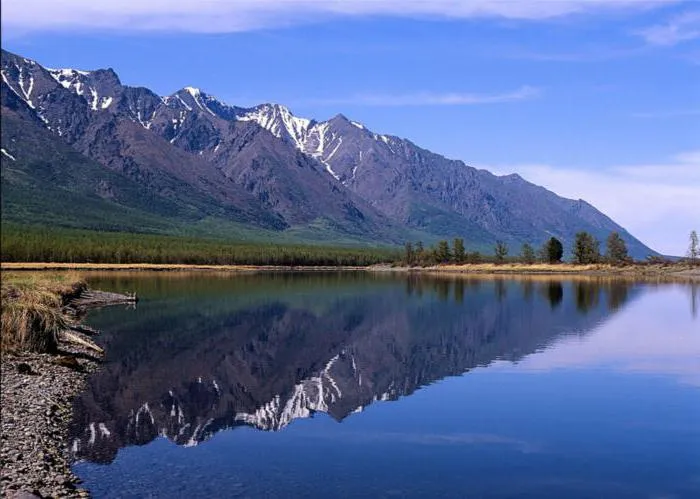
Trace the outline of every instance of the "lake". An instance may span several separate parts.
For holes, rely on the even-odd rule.
[[[166,273],[110,273],[90,276],[92,288],[139,293],[141,300],[136,307],[113,307],[91,312],[86,323],[104,332],[98,339],[108,353],[102,369],[91,377],[86,391],[76,398],[70,440],[75,472],[96,497],[335,497],[700,498],[700,287],[696,284],[659,284],[587,277],[560,280],[544,276],[526,278],[448,277],[351,273],[272,273],[255,275]]]

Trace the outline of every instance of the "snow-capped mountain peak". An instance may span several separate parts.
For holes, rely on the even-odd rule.
[[[333,168],[331,160],[341,154],[344,149],[343,140],[349,138],[347,134],[367,134],[376,141],[380,141],[381,137],[373,134],[361,123],[349,120],[344,115],[339,114],[328,120],[322,122],[294,116],[288,108],[277,104],[262,104],[237,115],[236,119],[240,121],[252,121],[269,131],[277,137],[292,143],[299,150],[313,157],[323,164],[328,173],[337,180],[344,182],[354,176],[354,172],[346,174],[339,173]]]
[[[187,86],[183,89],[187,92],[194,98],[196,98],[202,93],[200,89],[196,87]]]
[[[299,150],[304,150],[304,144],[310,127],[314,122],[308,119],[295,117],[287,107],[277,104],[262,104],[251,109],[237,117],[237,121],[252,121],[271,132],[275,136],[284,140],[290,140]]]
[[[66,89],[71,91],[84,98],[90,105],[91,110],[95,111],[108,109],[115,97],[110,90],[113,84],[120,85],[119,81],[115,74],[110,70],[90,71],[79,70],[70,68],[63,68],[61,69],[46,69],[53,79]],[[100,81],[100,75],[107,75],[110,85],[103,85]]]
[[[220,114],[216,110],[222,109],[227,110],[231,108],[214,97],[204,92],[199,88],[191,86],[187,86],[170,96],[163,98],[163,102],[172,107],[184,108],[186,111],[201,110],[213,116]]]

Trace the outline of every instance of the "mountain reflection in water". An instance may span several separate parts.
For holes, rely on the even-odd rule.
[[[272,274],[233,277],[199,276],[118,276],[94,278],[90,283],[97,288],[136,291],[143,297],[136,310],[104,309],[88,320],[102,330],[108,357],[103,369],[91,377],[86,391],[75,400],[71,432],[72,452],[76,459],[106,463],[112,461],[121,447],[146,444],[161,435],[180,445],[196,445],[221,430],[245,425],[264,430],[279,431],[296,419],[323,412],[339,421],[377,401],[395,400],[445,377],[458,375],[498,360],[516,361],[545,347],[564,335],[585,335],[626,303],[640,289],[629,281],[587,279],[564,281],[541,279],[434,278],[425,276],[375,276],[365,273],[337,274]]]

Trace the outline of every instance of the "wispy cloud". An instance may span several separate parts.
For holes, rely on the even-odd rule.
[[[660,164],[623,165],[602,169],[594,167],[576,168],[537,164],[511,165],[491,165],[483,167],[498,173],[518,173],[531,182],[544,186],[560,195],[575,199],[584,199],[597,207],[654,249],[663,253],[681,255],[685,253],[688,233],[693,229],[700,229],[700,150],[679,154]]]
[[[379,107],[439,106],[464,106],[505,103],[535,99],[541,95],[541,90],[534,87],[524,86],[511,92],[487,94],[479,93],[468,93],[452,92],[444,93],[424,92],[404,94],[362,94],[346,97],[309,100],[302,102],[307,105],[349,105]]]
[[[133,31],[233,32],[317,21],[329,17],[375,15],[413,17],[462,18],[488,17],[533,20],[549,19],[573,14],[624,9],[640,9],[672,3],[677,0],[557,0],[535,1],[512,0],[363,0],[326,1],[318,0],[208,0],[194,2],[190,0],[124,0],[116,1],[74,0],[3,0],[2,5],[2,20],[3,30],[9,27],[15,30],[34,31],[71,29],[98,30],[111,29]]]
[[[673,17],[664,23],[649,27],[638,31],[637,34],[645,39],[648,44],[659,46],[673,46],[680,43],[700,38],[700,11],[691,11]]]

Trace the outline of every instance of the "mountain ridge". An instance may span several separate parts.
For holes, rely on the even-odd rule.
[[[499,239],[513,246],[526,242],[540,244],[551,235],[571,244],[575,233],[584,229],[602,240],[611,232],[619,231],[636,258],[655,253],[586,201],[565,199],[516,175],[497,176],[421,148],[407,139],[373,132],[365,125],[339,114],[325,121],[296,117],[285,105],[268,103],[248,108],[229,105],[194,86],[185,87],[168,96],[160,96],[145,87],[124,86],[114,70],[51,69],[2,50],[2,83],[3,107],[13,107],[19,116],[40,125],[88,158],[164,196],[178,197],[171,178],[212,206],[207,214],[273,231],[328,231],[328,236],[394,244],[419,237],[429,242],[442,238],[463,237],[470,248],[486,249]],[[3,136],[3,148],[15,158],[23,156],[13,153]],[[3,163],[13,161],[3,154]]]

